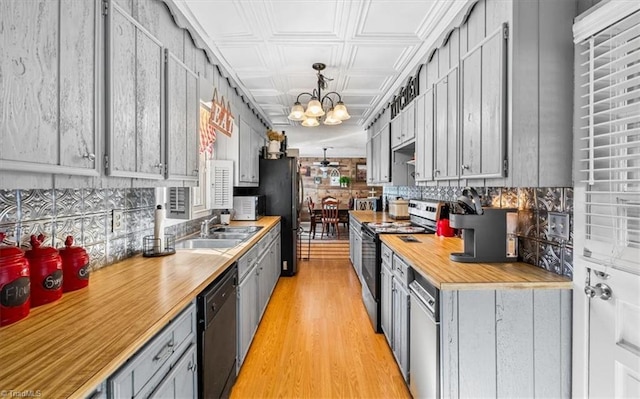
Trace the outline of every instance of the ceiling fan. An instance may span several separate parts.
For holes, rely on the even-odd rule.
[[[339,162],[333,161],[328,161],[326,157],[326,151],[328,147],[327,148],[323,148],[324,154],[324,158],[322,161],[316,162],[313,163],[314,166],[320,166],[321,170],[325,171],[330,167],[337,167],[341,166]]]

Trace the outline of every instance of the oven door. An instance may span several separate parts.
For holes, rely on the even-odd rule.
[[[377,265],[379,261],[379,257],[377,251],[378,245],[376,236],[370,232],[363,228],[362,231],[362,276],[364,283],[362,286],[362,296],[365,307],[374,330],[377,333],[381,332],[380,323],[380,308],[378,290],[379,292],[379,269]]]
[[[378,298],[378,290],[376,282],[379,276],[376,276],[377,262],[378,262],[376,250],[377,244],[377,237],[366,229],[362,229],[362,242],[361,246],[362,256],[362,275],[366,285],[373,298],[377,300]]]

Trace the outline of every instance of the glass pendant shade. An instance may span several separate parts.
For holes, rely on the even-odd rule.
[[[349,119],[350,117],[346,107],[342,101],[339,101],[335,107],[333,113],[335,118],[341,121],[343,121]]]
[[[290,120],[297,121],[302,121],[305,119],[304,110],[303,106],[298,102],[296,102],[292,108],[290,113],[288,117]]]
[[[313,117],[307,117],[302,123],[301,125],[307,127],[312,127],[319,126],[319,122],[318,122],[317,118]]]
[[[334,111],[332,108],[327,114],[325,118],[323,123],[326,125],[337,125],[342,123],[342,121],[336,118],[335,119]]]
[[[306,116],[312,118],[323,116],[325,113],[319,100],[315,97],[308,102],[307,109],[305,113]]]

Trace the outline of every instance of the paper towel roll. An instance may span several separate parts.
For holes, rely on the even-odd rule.
[[[165,218],[165,211],[162,207],[162,205],[157,205],[154,216],[154,253],[163,253],[165,249],[164,224]]]

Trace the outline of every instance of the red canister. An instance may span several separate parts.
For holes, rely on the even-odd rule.
[[[0,327],[13,323],[24,318],[29,314],[30,304],[30,275],[29,264],[22,250],[13,246],[0,246]],[[5,238],[5,233],[0,233],[0,245]]]
[[[63,274],[62,265],[62,261],[57,250],[52,247],[42,247],[41,245],[44,240],[44,235],[40,234],[38,237],[31,235],[31,243],[32,249],[26,252],[25,256],[27,257],[30,267],[31,291],[31,307],[34,307],[55,301],[61,298],[62,294]]]
[[[89,257],[85,249],[81,247],[76,247],[72,246],[74,240],[72,236],[67,236],[65,243],[65,248],[60,249],[59,253],[62,260],[63,274],[63,292],[70,292],[87,286],[89,282]]]

